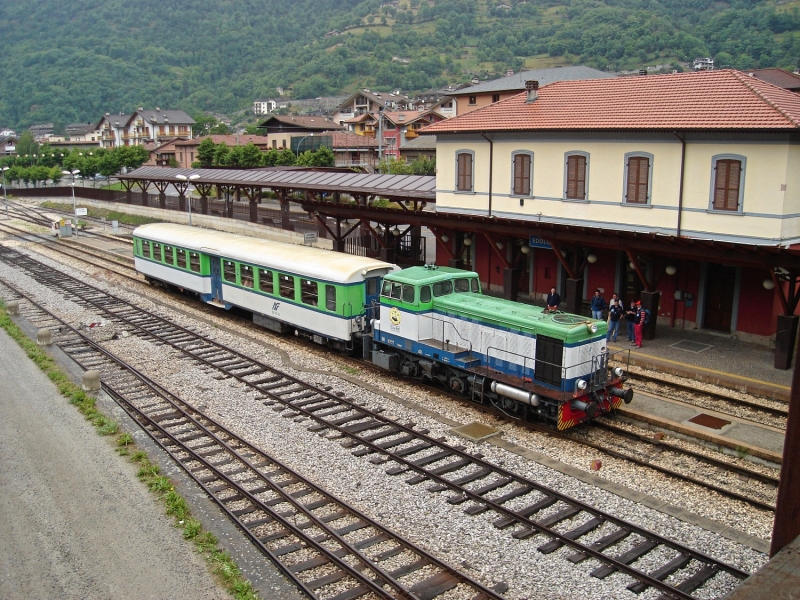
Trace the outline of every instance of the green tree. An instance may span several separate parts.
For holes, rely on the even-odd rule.
[[[214,166],[234,166],[235,156],[232,152],[230,147],[223,143],[216,145],[214,152],[213,163]]]
[[[61,167],[55,166],[50,168],[49,177],[53,182],[54,185],[58,185],[59,183],[64,177]]]
[[[109,177],[118,173],[122,166],[122,152],[105,152],[99,159],[97,165],[98,173],[103,176]]]
[[[136,145],[134,146],[121,146],[114,149],[114,152],[119,153],[119,161],[121,165],[128,169],[135,169],[140,167],[149,160],[150,156],[149,151],[142,146]]]
[[[411,165],[405,161],[396,159],[393,157],[383,158],[379,163],[378,168],[379,173],[384,174],[408,175],[413,174]]]
[[[250,125],[246,125],[244,129],[244,133],[248,135],[262,135],[262,130],[256,125],[252,124]]]
[[[430,157],[420,156],[411,162],[410,165],[411,171],[413,175],[427,175],[431,176],[436,174],[436,161],[435,157]]]
[[[264,156],[257,146],[256,146],[251,142],[241,148],[241,154],[239,158],[240,161],[239,166],[245,168],[250,168],[263,166],[264,162]]]
[[[276,161],[274,166],[292,166],[296,164],[297,159],[294,153],[290,149],[286,148],[277,153]]]
[[[35,140],[30,131],[26,131],[21,134],[18,143],[17,141],[16,149],[18,156],[26,156],[30,157],[35,154],[38,154],[39,145]]]
[[[216,148],[216,145],[210,137],[206,137],[198,146],[197,151],[197,158],[196,165],[201,168],[206,168],[214,166],[214,160]]]
[[[331,167],[335,166],[335,155],[332,149],[331,149],[326,146],[322,146],[315,151],[311,151],[311,150],[304,152],[298,156],[296,164],[299,166],[318,167]]]

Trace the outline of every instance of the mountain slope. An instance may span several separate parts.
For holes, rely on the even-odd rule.
[[[746,68],[775,65],[793,67],[800,56],[800,15],[795,5],[741,0],[728,4],[706,0],[489,0],[401,0],[395,5],[381,6],[381,0],[232,0],[141,0],[134,4],[117,0],[32,0],[24,2],[0,1],[0,38],[5,42],[1,65],[0,124],[20,128],[38,122],[64,123],[97,119],[105,111],[129,111],[141,105],[230,112],[247,107],[256,96],[276,96],[275,86],[284,86],[295,97],[310,97],[351,91],[363,86],[412,90],[505,73],[505,69],[577,63],[612,69],[671,63],[709,54],[725,65]],[[324,36],[335,29],[342,35]]]

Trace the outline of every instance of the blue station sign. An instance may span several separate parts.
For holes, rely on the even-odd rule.
[[[537,248],[552,249],[551,244],[545,240],[537,236],[531,235],[529,239],[529,246],[532,247]]]

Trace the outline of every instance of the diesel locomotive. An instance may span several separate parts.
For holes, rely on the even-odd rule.
[[[279,333],[291,333],[348,353],[360,347],[364,357],[383,369],[439,384],[478,403],[495,406],[515,418],[548,421],[563,430],[609,412],[632,399],[632,389],[624,387],[624,369],[610,365],[605,322],[483,295],[477,273],[445,267],[426,266],[403,269],[379,260],[175,224],[151,224],[138,227],[133,233],[135,265],[148,281],[194,293],[205,302],[227,309],[235,306],[251,312],[255,323]]]

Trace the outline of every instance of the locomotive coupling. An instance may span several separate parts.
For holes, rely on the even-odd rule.
[[[611,387],[608,392],[613,396],[623,399],[625,404],[629,404],[633,398],[633,391],[630,387],[624,390],[620,388]]]

